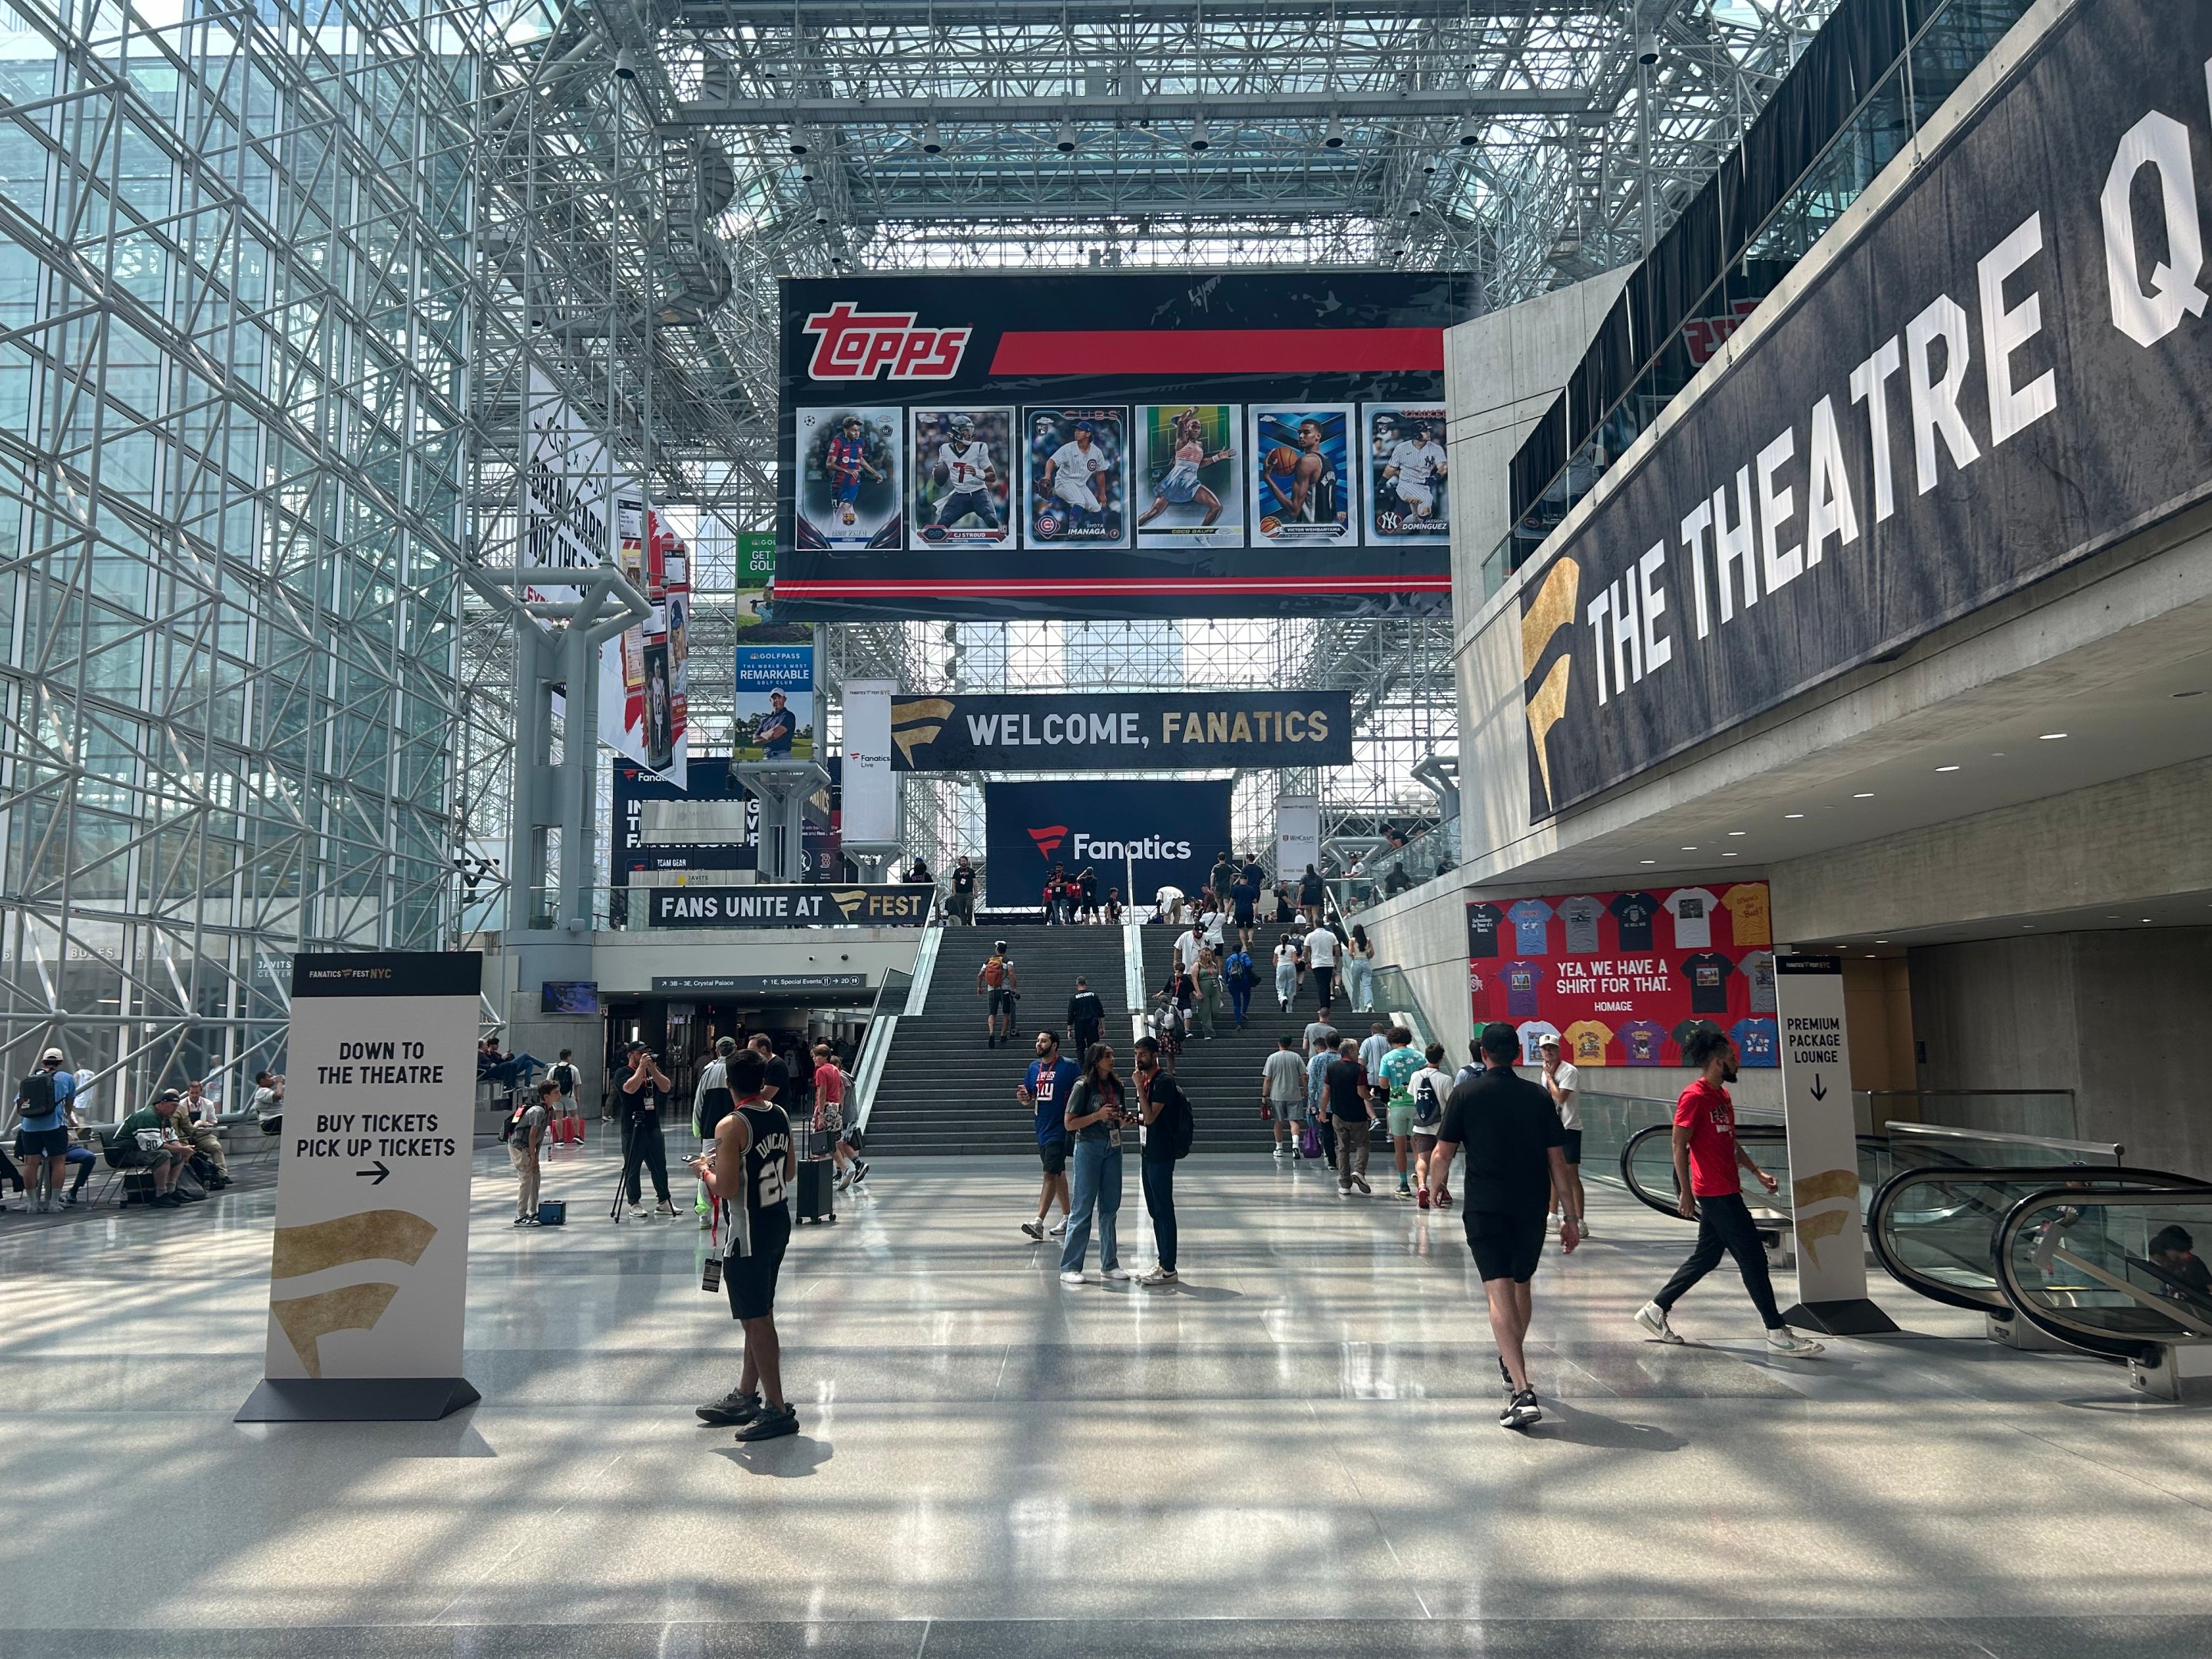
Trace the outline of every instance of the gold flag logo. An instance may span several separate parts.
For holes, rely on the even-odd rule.
[[[857,913],[866,902],[870,896],[866,889],[833,890],[831,896],[839,907],[846,921],[850,922]]]
[[[1525,708],[1548,806],[1553,799],[1548,749],[1548,734],[1564,716],[1571,668],[1571,653],[1562,653],[1533,689],[1528,684],[1555,635],[1572,623],[1578,598],[1580,571],[1577,562],[1564,556],[1556,560],[1522,617]]]
[[[421,1216],[400,1210],[378,1209],[312,1224],[276,1228],[274,1237],[271,1278],[279,1281],[361,1261],[389,1261],[413,1267],[436,1233],[436,1228]],[[300,1297],[271,1298],[271,1313],[310,1377],[321,1377],[320,1338],[341,1330],[373,1330],[395,1297],[399,1286],[386,1280],[348,1285]]]
[[[892,703],[892,740],[905,757],[910,769],[913,765],[915,750],[934,741],[942,732],[944,721],[952,714],[954,704],[944,698],[925,698]]]

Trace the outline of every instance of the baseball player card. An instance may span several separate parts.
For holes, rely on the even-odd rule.
[[[1362,405],[1362,427],[1366,441],[1366,528],[1370,545],[1449,540],[1448,463],[1444,445],[1445,414],[1442,407],[1371,404]]]
[[[1022,417],[1026,441],[1024,456],[1025,544],[1032,548],[1079,545],[1123,549],[1128,545],[1126,476],[1127,411],[1126,407],[1036,408],[1024,408]]]

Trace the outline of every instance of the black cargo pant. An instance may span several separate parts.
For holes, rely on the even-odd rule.
[[[657,1114],[629,1113],[624,1127],[625,1158],[622,1187],[629,1204],[638,1205],[641,1195],[641,1170],[649,1170],[657,1199],[665,1205],[671,1202],[664,1136]]]
[[[1765,1253],[1746,1201],[1740,1194],[1698,1198],[1699,1237],[1691,1255],[1653,1300],[1662,1311],[1668,1311],[1718,1264],[1723,1254],[1733,1255],[1748,1292],[1767,1329],[1780,1328],[1784,1322],[1774,1297]]]

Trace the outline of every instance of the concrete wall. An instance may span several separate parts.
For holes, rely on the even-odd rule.
[[[1919,1069],[1922,1086],[1947,1089],[2070,1088],[2076,1091],[2079,1129],[2083,1138],[2120,1142],[2128,1162],[2200,1176],[2212,1172],[2212,1096],[2201,1056],[2205,1033],[2212,1029],[2212,927],[2075,933],[1929,946],[1910,953],[1913,1024],[1928,1057]]]

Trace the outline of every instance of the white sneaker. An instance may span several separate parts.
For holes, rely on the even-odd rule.
[[[1079,1271],[1064,1271],[1060,1275],[1060,1281],[1065,1285],[1081,1285],[1086,1282],[1085,1274]]]
[[[1586,1242],[1593,1236],[1584,1217],[1578,1215],[1575,1218],[1578,1233],[1582,1241]]]
[[[650,1218],[648,1211],[640,1205],[632,1205],[628,1207],[627,1214],[629,1220],[642,1222]]]
[[[1140,1277],[1138,1282],[1144,1286],[1157,1287],[1173,1285],[1179,1282],[1178,1275],[1176,1272],[1158,1267]]]
[[[1797,1334],[1786,1327],[1771,1328],[1765,1333],[1768,1352],[1784,1357],[1811,1358],[1825,1353],[1825,1345]]]
[[[1064,1237],[1067,1230],[1067,1222],[1064,1219],[1047,1230],[1048,1237],[1054,1238]]]
[[[1635,1322],[1645,1331],[1662,1343],[1681,1345],[1685,1340],[1671,1328],[1667,1313],[1654,1303],[1647,1303],[1634,1314]]]
[[[1116,1266],[1103,1270],[1103,1277],[1109,1279],[1127,1281],[1132,1278],[1132,1274],[1127,1270]]]
[[[1287,1150],[1284,1146],[1279,1143],[1273,1147],[1273,1157],[1278,1160],[1283,1160],[1288,1157]]]

